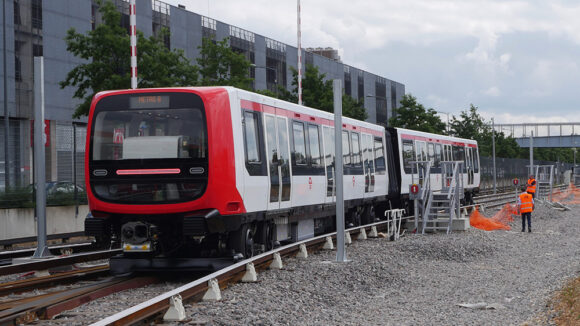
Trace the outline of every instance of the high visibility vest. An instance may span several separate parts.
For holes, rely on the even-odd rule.
[[[531,194],[526,193],[522,193],[520,196],[520,202],[521,200],[520,208],[520,212],[523,213],[528,213],[533,211],[533,198]]]
[[[531,178],[532,179],[528,179],[528,186],[526,191],[530,193],[535,193],[536,189],[536,184],[532,185],[532,183],[536,181],[535,179]]]

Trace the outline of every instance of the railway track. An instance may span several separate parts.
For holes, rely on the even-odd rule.
[[[117,325],[129,325],[144,322],[157,322],[161,321],[163,315],[170,306],[171,298],[180,296],[183,301],[194,302],[199,302],[207,291],[215,284],[223,289],[234,283],[239,282],[245,275],[248,270],[251,270],[250,264],[258,271],[269,268],[276,256],[285,257],[296,254],[301,250],[301,246],[305,247],[309,253],[321,249],[327,241],[328,237],[336,238],[336,232],[334,232],[278,248],[272,251],[255,256],[198,279],[137,305],[101,320],[91,324],[94,326]],[[360,235],[362,229],[368,230],[374,226],[379,230],[387,229],[387,225],[391,221],[382,221],[373,224],[347,229],[348,232],[356,236]]]

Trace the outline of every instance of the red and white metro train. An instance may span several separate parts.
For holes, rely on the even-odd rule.
[[[215,269],[239,259],[268,250],[279,243],[298,241],[335,229],[334,142],[333,114],[230,87],[193,87],[126,90],[100,92],[93,98],[87,131],[86,182],[90,211],[85,222],[85,232],[107,247],[112,241],[121,245],[125,254],[110,262],[113,270],[188,269]],[[438,184],[437,166],[441,160],[465,160],[465,192],[471,194],[479,188],[479,159],[476,141],[395,128],[384,127],[343,117],[342,139],[344,174],[344,192],[346,223],[354,225],[371,222],[382,216],[385,209],[406,206],[413,160],[433,160],[433,185]]]

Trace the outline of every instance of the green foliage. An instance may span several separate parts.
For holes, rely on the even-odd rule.
[[[252,80],[249,76],[250,63],[243,54],[236,53],[229,47],[229,39],[227,38],[215,43],[212,39],[204,38],[200,50],[200,58],[197,59],[201,76],[201,84],[207,86],[232,86],[248,90],[252,87]]]
[[[410,94],[405,94],[400,102],[401,106],[395,109],[394,110],[394,116],[389,119],[389,125],[395,127],[400,127],[420,131],[439,134],[446,134],[445,129],[445,123],[440,118],[435,110],[431,108],[427,109],[417,101],[417,98]]]
[[[112,3],[108,1],[100,6],[100,11],[103,15],[103,23],[85,35],[76,32],[74,28],[69,29],[66,36],[67,50],[76,56],[87,61],[72,69],[67,75],[66,79],[60,83],[61,89],[71,85],[77,88],[73,96],[83,101],[75,110],[73,117],[77,118],[88,114],[92,98],[98,91],[117,89],[126,89],[130,87],[130,38],[126,29],[120,26],[121,16]],[[155,37],[146,38],[138,31],[138,67],[139,85],[143,87],[170,86],[188,86],[197,84],[197,68],[189,64],[182,51],[172,51],[166,48],[163,42],[163,37],[167,34],[162,34],[159,38]]]
[[[333,86],[331,80],[325,80],[326,75],[320,73],[317,67],[312,65],[307,65],[305,73],[302,82],[302,99],[303,105],[328,112],[334,112],[334,103]],[[364,107],[364,102],[355,100],[350,96],[343,94],[342,99],[342,115],[348,117],[355,119],[364,121],[368,116]],[[276,97],[280,99],[295,103],[298,103],[298,72],[294,67],[290,67],[293,77],[292,84],[293,88],[291,92],[281,87],[280,86]]]
[[[35,194],[31,185],[27,187],[12,187],[0,193],[0,208],[30,208],[35,207]],[[80,205],[87,204],[87,197],[86,192],[82,191],[78,192],[75,202],[74,192],[66,192],[56,191],[47,194],[46,205],[49,206],[68,206],[77,204]]]

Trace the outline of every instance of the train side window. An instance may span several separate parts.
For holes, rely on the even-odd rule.
[[[352,155],[352,165],[355,166],[361,166],[361,160],[360,143],[359,134],[357,133],[351,132]]]
[[[432,167],[437,167],[435,163],[435,155],[434,144],[432,143],[427,143],[427,150],[428,160],[431,161],[432,165]]]
[[[245,111],[244,114],[244,133],[246,161],[251,164],[259,164],[261,160],[259,148],[260,144],[259,139],[258,128],[259,124],[257,114],[253,112],[249,112]]]
[[[442,159],[442,148],[441,144],[435,144],[435,152],[434,161],[435,161],[434,165],[438,168]]]
[[[455,145],[453,145],[452,148],[453,153],[453,157],[454,161],[459,161],[463,159],[460,157],[459,146]]]
[[[412,172],[412,167],[410,162],[415,160],[414,155],[413,141],[411,140],[402,140],[402,146],[403,150],[402,152],[403,158],[403,162],[404,172],[408,174]]]
[[[375,173],[378,174],[385,174],[386,169],[385,156],[383,144],[383,139],[380,137],[375,137],[374,140],[375,165]]]
[[[310,153],[310,159],[312,166],[321,166],[320,143],[320,139],[319,130],[318,126],[309,124],[308,127],[308,134]]]
[[[342,131],[342,143],[343,159],[343,163],[344,167],[350,166],[351,165],[350,146],[348,131]]]
[[[304,124],[301,122],[293,122],[293,131],[294,149],[293,147],[294,160],[297,165],[306,165],[307,163],[306,146],[305,139]]]

